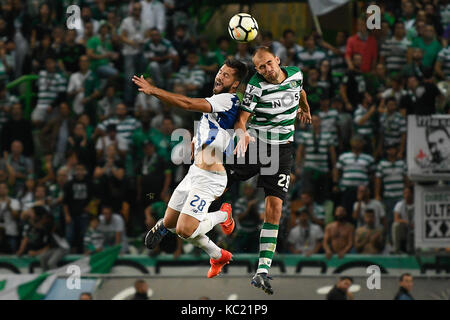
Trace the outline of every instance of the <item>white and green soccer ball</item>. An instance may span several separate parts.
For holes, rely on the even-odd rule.
[[[245,13],[238,13],[231,18],[229,22],[228,30],[230,35],[233,40],[240,42],[249,42],[255,39],[258,33],[258,25],[256,19],[249,14]]]

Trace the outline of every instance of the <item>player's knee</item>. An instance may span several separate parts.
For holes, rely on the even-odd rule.
[[[188,226],[180,224],[179,223],[176,227],[176,231],[177,235],[185,239],[187,239],[193,234],[194,230]]]

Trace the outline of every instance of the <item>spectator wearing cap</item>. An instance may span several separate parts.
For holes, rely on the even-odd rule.
[[[356,70],[353,59],[354,54],[360,54],[362,59],[361,64],[361,72],[367,73],[373,70],[377,61],[378,57],[378,49],[377,40],[368,32],[366,22],[363,18],[357,18],[357,33],[347,39],[346,53],[345,57],[349,70]]]
[[[296,214],[297,218],[297,224],[290,230],[288,238],[289,248],[289,252],[293,254],[302,254],[307,257],[311,256],[310,255],[318,253],[322,247],[322,242],[324,235],[322,228],[318,225],[311,222],[310,217],[309,211],[305,208],[306,209],[299,209]]]
[[[135,96],[134,84],[130,80],[135,74],[143,70],[143,48],[145,32],[141,18],[142,6],[140,2],[136,2],[132,4],[131,14],[122,21],[119,30],[120,40],[122,44],[122,49],[124,77],[124,81],[123,85],[124,91],[124,101],[129,105],[133,105]]]
[[[406,144],[406,119],[397,109],[397,101],[392,97],[390,98],[381,100],[379,108],[380,114],[379,121],[380,127],[377,152],[378,156],[382,156],[382,153],[388,145],[399,145],[397,159],[401,159],[404,157]]]
[[[373,177],[376,167],[374,159],[370,154],[363,153],[364,139],[361,135],[354,135],[350,141],[351,147],[351,151],[342,153],[339,157],[336,166],[339,171],[339,186],[335,186],[334,191],[341,191],[341,203],[348,212],[353,212],[353,204],[356,200],[357,191],[357,187],[361,185],[373,185]]]
[[[407,169],[405,160],[397,157],[398,153],[398,144],[387,144],[385,147],[386,153],[386,157],[380,160],[377,166],[375,185],[375,198],[384,203],[386,212],[387,228],[388,241],[391,241],[391,230],[394,219],[394,205],[402,199],[404,186],[408,183],[408,179],[406,175],[406,171]]]
[[[296,162],[298,168],[303,167],[302,180],[303,178],[304,188],[314,190],[318,197],[321,203],[329,196],[331,187],[329,183],[330,179],[330,172],[333,172],[333,181],[337,184],[336,159],[335,140],[331,134],[321,128],[321,119],[316,115],[312,115],[312,130],[306,131],[301,131],[300,136],[298,141],[299,145],[297,152]],[[331,171],[329,164],[331,162]]]

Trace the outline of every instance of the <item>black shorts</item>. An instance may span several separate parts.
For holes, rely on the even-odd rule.
[[[255,148],[248,146],[245,156],[245,163],[242,159],[237,159],[237,155],[233,156],[233,162],[232,164],[229,157],[225,164],[228,180],[227,189],[234,183],[240,181],[245,181],[259,174],[257,186],[263,188],[266,196],[274,196],[284,200],[288,191],[290,179],[291,168],[293,164],[293,156],[294,150],[293,143],[271,146],[278,148],[278,154],[272,150],[270,146],[258,139],[258,151],[262,147],[263,153],[255,152]],[[272,153],[275,159],[271,158]]]

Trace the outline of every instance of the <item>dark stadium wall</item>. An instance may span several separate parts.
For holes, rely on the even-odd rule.
[[[314,29],[314,25],[310,8],[307,3],[258,3],[251,5],[223,5],[218,7],[216,11],[205,27],[203,33],[214,39],[219,35],[227,35],[227,31],[224,27],[232,16],[237,12],[247,12],[251,14],[257,19],[260,30],[271,31],[275,39],[281,38],[283,31],[287,28],[293,29],[296,33],[299,44],[302,44],[304,35],[308,34]],[[352,4],[351,3],[341,7],[330,13],[318,19],[324,36],[324,40],[333,44],[337,31],[346,31],[351,33],[352,27]]]

